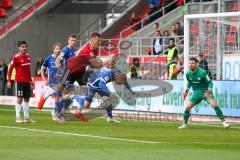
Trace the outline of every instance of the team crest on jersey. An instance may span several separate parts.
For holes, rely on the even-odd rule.
[[[108,75],[107,77],[106,77],[103,79],[107,82],[109,79]]]

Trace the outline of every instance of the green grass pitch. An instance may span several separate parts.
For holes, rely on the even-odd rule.
[[[158,122],[139,122],[122,120],[120,125],[112,124],[108,124],[104,118],[100,118],[94,119],[87,123],[78,121],[73,121],[62,124],[52,121],[50,113],[31,110],[31,117],[38,123],[26,124],[16,124],[14,108],[11,106],[0,106],[0,160],[216,160],[240,160],[240,125],[234,123],[230,129],[224,129],[220,125],[191,125],[187,130],[178,130],[179,122],[174,123]]]

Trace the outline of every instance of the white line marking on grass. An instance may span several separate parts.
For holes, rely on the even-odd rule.
[[[15,129],[28,131],[41,132],[46,133],[50,133],[64,135],[76,136],[83,137],[87,137],[101,139],[113,140],[122,141],[132,142],[147,143],[152,144],[165,143],[169,143],[167,142],[157,142],[151,141],[137,140],[129,139],[119,138],[109,137],[101,136],[91,135],[75,133],[66,132],[56,131],[44,130],[40,129],[26,128],[22,127],[6,126],[0,126],[0,128]]]
[[[75,136],[82,137],[86,137],[100,139],[109,140],[113,140],[127,142],[143,143],[148,144],[192,144],[209,145],[240,145],[240,143],[233,143],[215,142],[210,143],[202,142],[178,142],[156,141],[149,141],[141,140],[127,139],[121,138],[107,137],[103,136],[91,135],[75,133],[66,132],[56,131],[45,130],[39,129],[27,128],[23,127],[5,126],[0,126],[0,128],[15,129],[29,131],[38,132],[49,133],[63,135]]]
[[[222,123],[220,122],[200,122],[198,123],[189,123],[190,126],[193,125],[203,126],[208,127],[223,128]],[[143,121],[131,120],[129,121],[138,122],[143,122],[154,123],[171,124],[175,124],[177,123],[182,124],[181,122],[177,121],[148,121],[150,120]],[[40,111],[36,109],[34,109],[32,113],[43,114],[51,114],[50,110],[42,110]],[[15,112],[15,110],[5,109],[0,109],[0,111],[4,111]],[[232,128],[233,129],[240,129],[240,125],[239,127],[237,126],[231,126],[230,129]],[[233,122],[229,124],[234,124],[239,125],[240,123],[234,122]],[[99,119],[105,119],[105,117],[96,117]]]

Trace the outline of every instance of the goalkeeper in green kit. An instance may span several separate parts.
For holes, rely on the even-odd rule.
[[[221,110],[217,104],[214,96],[212,92],[212,90],[213,84],[206,71],[198,67],[198,61],[196,58],[192,57],[189,61],[189,69],[186,74],[186,78],[188,82],[187,84],[187,88],[184,93],[183,95],[183,99],[185,100],[189,91],[190,88],[192,87],[193,92],[191,96],[190,96],[186,106],[185,105],[185,110],[183,115],[184,117],[184,122],[182,126],[178,127],[178,129],[184,129],[188,127],[188,122],[191,108],[198,104],[203,100],[204,100],[213,107],[218,117],[222,122],[224,128],[229,128],[231,124],[226,123],[224,117],[224,116]]]

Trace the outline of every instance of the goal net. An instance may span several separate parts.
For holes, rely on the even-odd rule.
[[[204,67],[208,66],[209,74],[213,80],[237,80],[235,79],[228,79],[225,74],[224,65],[224,58],[234,55],[240,55],[240,12],[226,12],[224,13],[199,14],[186,15],[184,19],[184,44],[185,66],[186,71],[188,67],[188,62],[189,56],[195,56],[201,59],[203,54],[203,56],[208,63],[209,64],[203,64]]]

